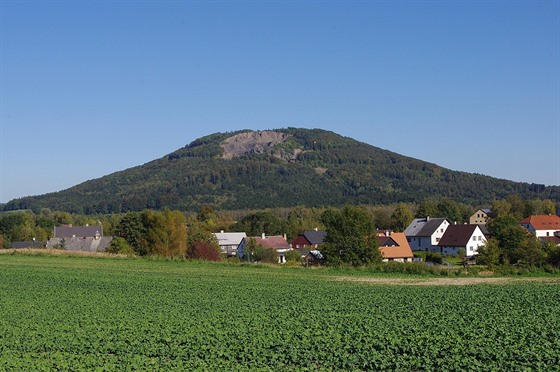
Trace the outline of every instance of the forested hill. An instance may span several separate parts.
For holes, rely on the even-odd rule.
[[[184,147],[160,159],[132,168],[89,181],[59,192],[13,200],[4,205],[4,210],[25,209],[39,210],[43,208],[88,214],[121,212],[168,208],[188,211],[197,209],[202,205],[210,205],[220,210],[235,209],[260,209],[270,207],[287,207],[299,205],[313,207],[340,206],[344,204],[388,204],[398,202],[418,202],[428,197],[441,196],[472,204],[482,204],[515,193],[525,198],[545,198],[560,201],[560,187],[521,183],[446,169],[434,164],[404,156],[347,138],[328,131],[289,128],[270,131],[243,131],[213,134],[196,140]]]

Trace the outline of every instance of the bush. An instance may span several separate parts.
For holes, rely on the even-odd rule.
[[[111,253],[118,254],[122,254],[130,256],[134,255],[134,251],[124,238],[120,237],[115,237],[111,242],[109,246],[108,248],[107,246],[106,252]]]
[[[271,248],[266,248],[260,245],[256,245],[253,252],[252,253],[252,260],[256,262],[277,263],[278,263],[278,254],[276,250]]]
[[[426,252],[426,262],[431,262],[435,264],[441,264],[443,263],[443,259],[441,254],[436,252],[435,253],[431,252]]]
[[[220,248],[208,242],[197,241],[192,243],[189,247],[187,251],[187,258],[192,259],[198,259],[210,261],[221,261],[222,258]]]
[[[285,255],[287,262],[295,262],[299,263],[303,261],[302,256],[300,252],[295,250],[288,250]]]

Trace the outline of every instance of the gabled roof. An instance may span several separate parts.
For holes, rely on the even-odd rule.
[[[388,237],[378,237],[378,239],[386,239],[384,242],[385,245],[381,245],[381,240],[380,243],[379,249],[383,257],[388,259],[395,258],[413,258],[414,256],[404,233],[393,233]],[[391,245],[394,243],[396,245]]]
[[[491,213],[491,209],[486,208],[484,209],[480,209],[481,211],[487,214],[490,214]]]
[[[405,236],[419,236],[424,237],[431,236],[439,227],[444,221],[450,222],[445,218],[417,218],[410,224],[404,232]]]
[[[218,233],[214,233],[215,236],[218,241],[219,246],[228,246],[239,245],[239,244],[242,240],[242,239],[246,237],[246,233],[244,232],[222,232]]]
[[[54,226],[54,237],[57,238],[85,237],[93,237],[97,235],[102,236],[102,226],[78,226],[65,225],[61,226]]]
[[[462,225],[450,225],[446,230],[439,242],[438,245],[441,246],[466,247],[475,231],[479,226],[475,224],[466,224]]]
[[[560,217],[555,215],[534,215],[524,219],[519,222],[522,224],[528,224],[532,226],[536,230],[560,230]]]
[[[380,247],[385,246],[398,246],[398,243],[393,239],[389,236],[378,236],[377,239]]]
[[[289,249],[291,248],[289,244],[284,238],[283,236],[265,236],[264,238],[262,237],[256,237],[244,238],[247,239],[254,239],[256,243],[262,246],[267,248],[282,249]]]
[[[323,244],[324,240],[326,236],[326,231],[320,230],[310,230],[308,231],[304,231],[302,235],[308,240],[311,245],[315,245],[316,244],[318,245]]]

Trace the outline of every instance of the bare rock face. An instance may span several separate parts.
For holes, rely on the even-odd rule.
[[[233,136],[226,139],[221,145],[224,151],[223,159],[229,159],[248,154],[267,154],[275,156],[279,156],[275,152],[275,146],[285,142],[292,136],[290,134],[273,131],[252,131],[250,132],[244,132]]]

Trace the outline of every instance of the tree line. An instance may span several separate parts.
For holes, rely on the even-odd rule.
[[[162,211],[148,210],[118,214],[86,215],[43,209],[37,215],[31,211],[0,213],[0,245],[8,249],[13,241],[45,241],[53,236],[53,226],[66,224],[83,225],[103,225],[104,235],[111,235],[115,237],[109,250],[116,253],[133,254],[141,256],[154,256],[200,258],[218,260],[220,255],[217,243],[212,233],[222,231],[243,231],[249,236],[286,234],[289,242],[303,231],[317,228],[329,232],[323,249],[326,260],[331,264],[347,263],[353,265],[359,265],[380,261],[375,229],[387,229],[402,232],[414,218],[430,217],[445,217],[458,223],[465,223],[476,210],[473,206],[445,198],[430,197],[419,203],[402,203],[386,206],[346,206],[342,208],[311,208],[301,207],[247,211],[221,212],[208,205],[201,207],[196,214],[167,210]],[[519,220],[530,215],[555,213],[557,206],[552,201],[536,199],[526,200],[517,195],[511,195],[504,199],[496,200],[485,206],[492,210],[489,228],[493,237],[480,251],[479,262],[490,265],[559,265],[555,246],[538,243],[519,226]]]

